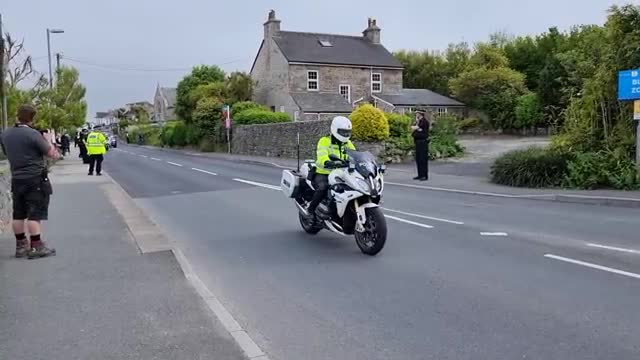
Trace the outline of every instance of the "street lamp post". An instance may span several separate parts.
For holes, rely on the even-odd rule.
[[[55,34],[64,33],[64,30],[60,29],[52,29],[46,28],[47,38],[48,59],[49,73],[49,84],[51,89],[53,87],[52,66],[51,51],[50,38],[50,34]]]

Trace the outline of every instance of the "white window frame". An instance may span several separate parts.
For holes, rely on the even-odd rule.
[[[285,112],[285,106],[280,106],[279,108],[279,112]]]
[[[317,70],[307,70],[307,90],[310,91],[319,91],[319,71]],[[310,87],[310,84],[315,82],[316,86],[316,88],[314,89]],[[315,73],[315,79],[311,79],[310,76],[313,73]]]
[[[373,73],[372,71],[371,76],[371,92],[374,93],[381,93],[382,91],[382,73]],[[379,85],[379,89],[378,90],[374,90],[374,84],[378,84]],[[379,78],[379,80],[374,80],[374,76],[378,76]]]
[[[345,96],[342,92],[343,87],[346,87],[347,91],[346,98],[345,98],[350,104],[351,102],[351,86],[348,84],[340,84],[339,87],[339,94],[343,97]]]
[[[299,111],[295,111],[294,114],[294,121],[297,121],[295,122],[299,121],[300,112]]]
[[[448,108],[446,107],[438,107],[436,110],[438,116],[445,115],[448,113]]]

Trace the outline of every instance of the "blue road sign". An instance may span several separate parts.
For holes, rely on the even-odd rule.
[[[618,74],[618,100],[623,101],[627,101],[640,99],[640,69],[635,70],[630,70],[620,71]]]

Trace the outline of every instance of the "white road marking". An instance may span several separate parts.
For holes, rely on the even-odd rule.
[[[483,236],[507,236],[509,235],[505,232],[481,232],[480,235]]]
[[[464,222],[457,221],[440,218],[427,216],[423,215],[406,212],[387,208],[382,208],[386,211],[400,214],[410,216],[426,219],[431,220],[460,225],[464,225]]]
[[[151,160],[158,161],[163,161],[161,159],[155,158],[152,157]]]
[[[385,217],[390,219],[405,223],[421,227],[430,229],[434,227],[433,226],[412,221],[385,214]]]
[[[474,195],[482,195],[498,197],[509,198],[522,198],[541,197],[545,197],[550,195],[548,194],[536,194],[516,195],[496,193],[472,191],[468,190],[445,188],[417,185],[408,184],[392,182],[385,181],[385,185],[390,185],[421,189],[430,190],[458,193]]]
[[[597,248],[615,251],[625,252],[627,253],[640,254],[640,250],[636,250],[632,249],[624,248],[610,246],[597,244],[592,243],[588,243],[587,246]]]
[[[246,180],[235,178],[232,180],[239,182],[241,182],[247,184],[265,188],[273,190],[277,190],[280,191],[281,189],[279,186],[271,185],[257,182]]]
[[[218,175],[215,173],[204,170],[196,168],[191,168],[192,170],[207,174],[212,175]]]
[[[148,156],[144,155],[138,155],[143,158],[148,158]]]
[[[183,165],[176,163],[168,161],[167,162],[167,163],[175,166],[182,167]]]
[[[280,165],[276,163],[272,162],[268,163],[278,168],[285,169],[289,169],[290,167]]]
[[[586,262],[569,258],[559,256],[551,254],[545,254],[544,257],[545,257],[565,262],[583,266],[604,271],[638,279],[640,279],[640,274],[638,274],[621,270],[604,266]]]

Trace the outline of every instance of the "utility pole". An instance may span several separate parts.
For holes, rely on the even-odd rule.
[[[4,35],[2,23],[2,16],[0,13],[0,93],[2,109],[0,119],[1,124],[0,129],[6,129],[8,125],[7,103],[7,99],[5,77],[7,64],[6,60],[5,50]]]
[[[47,46],[48,60],[49,80],[49,85],[50,89],[53,89],[52,68],[51,50],[50,43],[50,29],[46,28],[47,42]]]
[[[62,57],[61,53],[56,53],[56,71],[58,79],[56,80],[59,80],[60,73],[60,69],[61,63],[60,65],[61,57]]]

